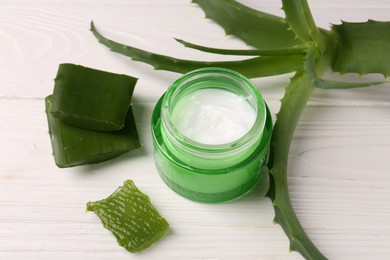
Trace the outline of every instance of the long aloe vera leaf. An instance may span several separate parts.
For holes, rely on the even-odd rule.
[[[135,185],[133,181],[127,179],[124,184],[108,197],[99,201],[87,203],[87,210],[92,211],[100,218],[103,225],[106,229],[110,230],[117,240],[118,244],[130,252],[135,253],[143,250],[152,245],[163,237],[169,228],[169,224],[159,213],[151,203],[149,197],[141,192]]]
[[[130,105],[133,92],[137,79],[130,76],[111,73],[81,66],[72,64],[60,64],[55,80],[55,84],[50,112],[57,118],[69,124],[79,127],[93,130],[106,131],[113,131],[120,130],[124,125],[125,119]]]
[[[120,131],[110,132],[93,131],[72,126],[63,122],[55,117],[50,113],[52,102],[52,95],[45,98],[46,111],[51,139],[53,153],[57,166],[62,168],[85,164],[101,162],[115,157],[132,149],[140,147],[140,143],[138,137],[131,108],[129,108],[126,119],[125,125]]]
[[[347,72],[357,73],[362,75],[370,73],[381,73],[387,78],[390,74],[390,22],[384,22],[369,20],[368,22],[356,23],[342,22],[342,24],[333,26],[332,30],[336,35],[339,41],[339,48],[336,57],[332,66],[333,70],[342,73],[349,73]]]
[[[296,54],[303,54],[308,46],[304,45],[298,45],[287,48],[279,49],[266,49],[258,50],[260,49],[245,50],[227,49],[213,48],[200,45],[188,42],[181,39],[174,39],[178,42],[182,44],[186,47],[198,50],[205,52],[226,55],[240,55],[247,56],[245,55],[252,56],[278,56],[283,55],[281,56]]]
[[[329,89],[343,89],[358,88],[372,86],[382,84],[387,82],[383,81],[359,82],[351,82],[331,80],[323,79],[318,76],[316,70],[316,62],[319,57],[319,53],[316,48],[312,45],[310,45],[307,50],[307,54],[305,58],[305,66],[304,66],[307,77],[314,86],[318,88]],[[322,55],[320,61],[327,62],[326,67],[330,67],[330,60],[326,61],[328,59]],[[335,55],[329,54],[333,57]]]
[[[326,40],[320,30],[316,25],[312,16],[310,9],[306,0],[282,0],[283,5],[282,9],[283,9],[286,15],[286,20],[291,28],[294,32],[297,37],[304,42],[308,42],[313,41],[322,53],[326,51]]]
[[[136,61],[139,61],[147,63],[151,65],[156,69],[161,69],[181,73],[185,73],[203,67],[222,67],[234,70],[248,77],[259,77],[283,74],[301,69],[303,65],[303,55],[298,54],[294,55],[280,56],[264,56],[238,61],[220,61],[216,62],[184,60],[149,52],[136,48],[118,43],[105,37],[97,31],[92,21],[91,24],[91,30],[94,35],[99,41],[99,42],[108,47],[113,51],[129,57]]]
[[[306,259],[319,260],[326,259],[306,234],[295,213],[292,206],[288,189],[287,170],[288,156],[290,146],[296,126],[307,102],[313,91],[313,87],[306,75],[303,73],[299,72],[292,78],[288,87],[282,100],[281,107],[276,119],[271,142],[271,151],[272,157],[269,164],[271,181],[270,189],[267,195],[271,198],[275,212],[275,222],[280,224],[285,232],[290,241],[290,249],[297,251]]]
[[[231,34],[242,40],[246,43],[260,49],[267,49],[286,48],[298,45],[302,43],[299,39],[296,38],[293,32],[289,30],[288,24],[280,17],[252,9],[233,0],[193,0],[193,2],[197,4],[202,8],[206,15],[206,17],[211,19],[221,26],[225,30],[226,34]]]

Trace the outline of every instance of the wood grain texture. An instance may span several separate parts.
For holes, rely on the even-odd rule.
[[[109,1],[21,0],[0,0],[0,255],[0,259],[271,259],[303,259],[298,253],[288,253],[288,241],[280,227],[272,224],[273,210],[269,200],[262,198],[262,191],[258,188],[239,200],[226,204],[210,205],[191,202],[174,193],[161,181],[154,166],[150,129],[151,113],[158,98],[179,75],[174,73],[155,71],[148,65],[132,61],[109,51],[95,40],[89,30],[89,23],[92,19],[104,34],[117,40],[153,51],[184,58],[212,60],[228,58],[186,49],[171,39],[176,37],[202,44],[218,47],[242,48],[246,45],[231,37],[225,37],[223,31],[209,20],[203,19],[204,13],[189,1],[179,0],[160,1],[156,0]],[[316,90],[298,126],[290,155],[289,186],[294,207],[307,232],[314,242],[330,259],[390,259],[390,87],[384,85],[370,88],[350,90]],[[75,63],[100,69],[140,77],[133,98],[135,117],[143,147],[105,163],[58,170],[52,157],[43,99],[53,91],[53,81],[59,64],[64,62]],[[133,256],[117,245],[113,236],[103,228],[95,215],[85,212],[85,203],[107,197],[126,179],[132,179],[143,192],[149,195],[154,205],[171,224],[171,229],[166,238],[147,251]],[[390,20],[390,1],[372,0],[356,1],[310,0],[316,23],[325,28],[341,19],[349,21],[364,21],[368,19]],[[279,100],[291,74],[278,77],[253,80],[263,94],[274,114],[279,108]],[[245,4],[276,14],[281,14],[279,1],[242,0]]]

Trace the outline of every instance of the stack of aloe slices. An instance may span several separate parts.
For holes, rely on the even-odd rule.
[[[110,159],[130,150],[140,147],[140,144],[131,107],[131,100],[137,78],[107,72],[72,64],[60,64],[55,80],[54,93],[45,98],[46,110],[55,162],[60,168],[90,163],[95,163]],[[87,211],[92,211],[101,219],[103,226],[110,230],[116,238],[119,244],[129,251],[135,253],[144,250],[162,238],[169,228],[169,224],[158,212],[151,203],[149,197],[138,190],[133,181],[127,180],[122,187],[118,188],[114,193],[107,198],[99,201],[87,203]]]
[[[138,136],[131,107],[131,99],[137,79],[133,77],[106,72],[72,64],[60,64],[55,80],[54,93],[45,99],[46,111],[54,156],[56,165],[62,168],[91,163],[96,163],[113,158],[123,153],[141,146]]]

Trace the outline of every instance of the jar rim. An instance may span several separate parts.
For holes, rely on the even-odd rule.
[[[265,125],[266,117],[266,106],[262,96],[259,92],[249,80],[249,79],[237,72],[229,69],[214,67],[208,67],[192,71],[184,75],[174,82],[168,89],[162,101],[161,117],[164,122],[163,126],[170,141],[180,146],[184,146],[192,151],[219,154],[227,152],[249,146],[261,137]],[[230,142],[219,144],[210,144],[198,142],[186,136],[176,128],[172,120],[171,114],[173,101],[177,98],[179,93],[185,89],[189,92],[189,88],[194,84],[193,80],[196,79],[206,78],[211,76],[218,76],[240,85],[253,99],[256,105],[254,108],[256,113],[256,120],[248,131],[240,137]]]

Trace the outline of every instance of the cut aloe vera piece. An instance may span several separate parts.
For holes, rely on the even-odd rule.
[[[87,211],[93,211],[101,220],[104,227],[112,232],[116,238],[119,245],[123,247],[130,252],[135,253],[143,250],[150,246],[162,238],[169,228],[169,224],[158,212],[151,203],[149,197],[140,191],[131,180],[126,180],[124,185],[120,187],[111,195],[107,198],[96,202],[87,202]]]
[[[73,64],[60,64],[55,81],[52,105],[50,112],[57,118],[69,124],[88,129],[104,131],[113,131],[120,130],[124,125],[125,119],[130,105],[133,92],[137,79],[130,76],[117,74],[93,69]]]
[[[129,108],[125,122],[125,126],[120,131],[108,132],[94,131],[80,128],[67,124],[56,118],[49,112],[52,105],[52,95],[45,98],[46,110],[53,152],[56,164],[61,168],[91,163],[95,163],[110,159],[130,150],[140,147],[140,144],[133,116],[131,107]]]

